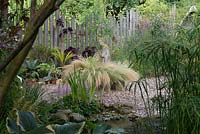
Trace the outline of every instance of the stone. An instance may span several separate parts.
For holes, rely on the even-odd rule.
[[[57,113],[61,112],[62,113],[63,113],[68,116],[68,115],[72,113],[73,112],[69,109],[65,109],[67,110],[57,110]]]
[[[64,113],[62,112],[58,112],[54,114],[50,117],[50,120],[54,122],[54,123],[63,124],[69,121],[69,117]]]
[[[104,103],[104,105],[106,108],[110,107],[110,104],[108,103]]]
[[[81,122],[86,120],[84,116],[78,113],[72,113],[68,116],[70,117],[70,121],[75,122]]]

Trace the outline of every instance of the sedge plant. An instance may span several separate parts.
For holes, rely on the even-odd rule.
[[[179,26],[174,34],[170,34],[163,28],[161,28],[161,23],[156,21],[150,32],[150,37],[146,40],[141,41],[140,48],[133,50],[135,54],[135,58],[141,63],[141,66],[145,66],[147,61],[152,67],[152,73],[154,74],[156,83],[155,87],[157,94],[156,103],[157,103],[156,107],[160,117],[161,117],[161,126],[164,133],[171,134],[198,134],[200,129],[200,77],[200,40],[199,36],[200,32],[200,27],[199,18],[196,18],[196,22],[193,27],[185,29]],[[163,76],[166,80],[166,82],[162,82]],[[141,94],[148,94],[148,90],[144,90],[146,92]]]

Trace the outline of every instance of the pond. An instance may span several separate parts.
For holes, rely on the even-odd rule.
[[[107,123],[105,124],[111,125],[111,127],[115,129],[116,128],[121,128],[125,129],[128,134],[161,134],[162,132],[161,127],[160,118],[156,118],[157,117],[153,118],[139,118],[134,121],[131,121],[128,119],[112,120],[100,122],[103,123]]]

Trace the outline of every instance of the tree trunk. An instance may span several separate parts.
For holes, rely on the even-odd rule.
[[[30,21],[32,21],[34,16],[35,16],[36,10],[37,0],[31,0],[30,14]]]
[[[0,0],[0,4],[1,2],[0,7],[0,24],[1,22],[0,27],[0,28],[7,24],[8,14],[8,9],[9,1],[7,0]]]
[[[28,42],[30,43],[27,43],[26,47],[24,47],[22,51],[11,61],[8,67],[8,69],[9,73],[5,73],[5,74],[0,80],[0,110],[1,108],[0,113],[0,119],[3,114],[3,106],[5,98],[8,92],[9,87],[11,84],[11,83],[15,77],[17,73],[25,59],[31,48],[34,41],[36,37],[36,33],[33,38]]]

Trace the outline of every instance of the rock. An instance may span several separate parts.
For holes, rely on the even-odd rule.
[[[71,113],[69,117],[70,117],[70,121],[75,122],[81,122],[86,120],[84,116],[78,113]]]
[[[111,104],[107,103],[102,104],[107,108],[111,106],[109,105]]]
[[[120,112],[123,114],[128,114],[132,113],[132,109],[130,109],[125,107],[123,108],[122,108]]]
[[[134,121],[139,117],[137,116],[133,113],[128,114],[127,116],[129,120],[130,121]]]
[[[52,117],[51,115],[50,120],[54,122],[55,123],[62,124],[68,122],[69,120],[70,122],[69,117],[72,112],[72,111],[68,109],[66,110],[56,110],[56,113],[52,114]]]
[[[54,114],[50,117],[50,120],[54,122],[54,123],[63,124],[69,121],[69,117],[64,113],[62,112],[58,112]]]
[[[68,116],[68,115],[72,113],[73,112],[69,109],[65,110],[57,110],[57,113],[61,112],[62,113],[63,113]]]

